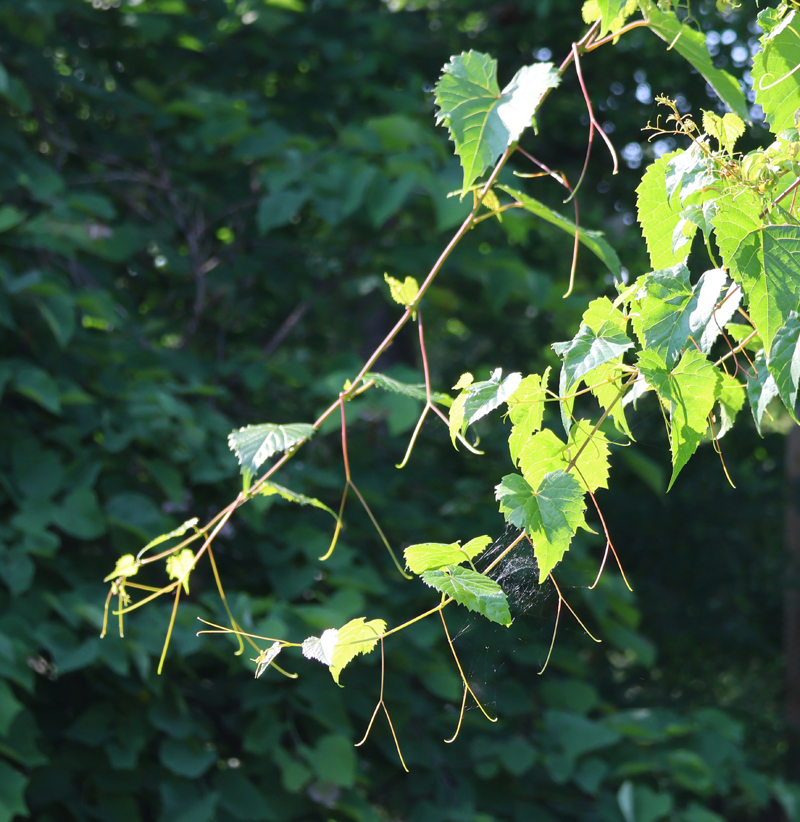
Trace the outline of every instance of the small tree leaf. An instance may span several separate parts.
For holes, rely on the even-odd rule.
[[[176,579],[180,580],[186,594],[189,594],[189,575],[193,568],[194,562],[194,554],[190,548],[184,548],[179,552],[166,558],[166,567],[169,579]]]
[[[255,474],[263,463],[276,453],[284,452],[313,436],[315,431],[312,425],[299,423],[282,425],[266,424],[247,426],[231,433],[228,438],[229,447],[236,454],[244,475],[246,469]]]
[[[264,496],[278,495],[285,500],[304,506],[309,505],[318,508],[327,512],[336,519],[337,515],[332,509],[317,499],[309,497],[284,487],[276,483],[265,483],[257,492]]]
[[[303,641],[301,650],[304,657],[318,661],[325,665],[330,667],[332,664],[332,655],[337,642],[339,633],[338,629],[326,629],[320,637],[312,636]]]
[[[507,626],[512,623],[506,595],[495,581],[475,571],[457,566],[451,566],[444,569],[425,571],[421,577],[422,581],[474,612],[480,613],[491,621]]]
[[[336,643],[333,649],[331,657],[330,670],[335,682],[339,685],[339,676],[348,663],[357,655],[371,652],[375,647],[379,639],[386,632],[386,622],[378,618],[365,623],[365,617],[360,617],[349,622],[339,630]]]
[[[131,554],[127,554],[118,559],[114,569],[108,576],[104,578],[103,582],[109,582],[120,577],[129,577],[135,575],[139,569],[139,565],[135,557]]]

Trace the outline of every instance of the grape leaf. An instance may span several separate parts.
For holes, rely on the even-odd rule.
[[[497,185],[498,189],[502,190],[514,198],[528,211],[538,217],[560,228],[574,237],[577,230],[574,222],[535,199],[519,191],[504,185]],[[613,247],[605,240],[602,232],[589,230],[581,228],[578,232],[580,243],[593,252],[598,259],[603,263],[615,277],[619,277],[621,273],[621,263],[617,254]]]
[[[800,227],[792,225],[760,226],[745,236],[737,247],[730,264],[734,279],[739,279],[747,296],[750,317],[764,342],[765,348],[769,352],[775,334],[787,320],[791,311],[797,309],[800,298]]]
[[[693,142],[691,146],[685,150],[680,150],[673,153],[665,166],[665,185],[668,199],[671,201],[677,191],[681,205],[692,195],[714,184],[718,178],[713,160],[705,154],[699,142],[707,142],[706,138],[700,137],[697,142]]]
[[[742,289],[737,283],[731,283],[708,322],[699,342],[699,347],[704,354],[708,354],[717,338],[737,311],[742,299]]]
[[[585,23],[592,23],[598,20],[602,20],[602,25],[597,39],[602,37],[607,33],[616,34],[622,27],[629,16],[634,13],[638,6],[637,0],[586,0],[582,7],[582,16]]]
[[[166,558],[166,567],[169,579],[175,579],[180,580],[186,594],[189,595],[189,577],[194,565],[194,554],[190,548],[184,548],[179,552]]]
[[[276,483],[266,483],[258,489],[260,494],[266,496],[277,495],[286,500],[304,506],[309,505],[325,511],[329,513],[335,518],[337,518],[336,513],[330,508],[316,498],[312,498],[284,487]]]
[[[681,23],[673,12],[661,12],[652,0],[648,1],[643,12],[649,28],[689,62],[705,79],[725,104],[745,122],[750,122],[747,99],[741,90],[738,80],[728,73],[715,67],[707,48],[704,35],[700,32]]]
[[[755,374],[747,377],[746,388],[752,414],[759,434],[763,436],[761,425],[764,414],[771,400],[779,395],[778,387],[768,368],[763,350],[757,354],[754,362]]]
[[[671,429],[670,436],[673,467],[673,472],[667,491],[671,488],[680,471],[698,447],[708,427],[708,416],[712,409],[719,390],[720,372],[693,346],[687,350],[676,367],[669,371],[661,358],[654,351],[643,351],[639,358],[639,366],[647,381],[670,407]]]
[[[398,280],[385,273],[384,278],[389,286],[392,299],[397,303],[408,308],[417,298],[419,291],[419,286],[415,278],[408,275],[402,283]]]
[[[638,221],[641,225],[653,269],[658,270],[666,269],[684,260],[690,249],[684,245],[685,251],[679,250],[676,254],[672,249],[672,235],[681,218],[681,206],[678,200],[670,199],[667,192],[666,183],[667,164],[681,152],[674,152],[662,156],[647,168],[637,189],[637,207]]]
[[[518,475],[506,475],[495,490],[496,499],[500,502],[500,511],[509,523],[525,530],[534,542],[534,552],[539,568],[539,579],[541,583],[564,556],[578,527],[588,528],[585,521],[584,491],[575,475],[556,469],[546,474],[535,492],[526,480]]]
[[[614,308],[609,299],[605,297],[592,301],[584,314],[583,323],[575,337],[571,341],[552,344],[552,348],[563,360],[563,368],[566,374],[565,387],[568,392],[578,382],[599,366],[620,356],[634,345],[625,332],[625,321],[621,312]]]
[[[298,423],[285,425],[267,424],[247,426],[231,433],[228,438],[229,448],[236,453],[244,475],[246,470],[255,473],[262,464],[274,454],[286,451],[314,435],[315,431],[312,425]]]
[[[270,648],[261,651],[256,659],[251,661],[256,661],[256,667],[255,678],[260,678],[265,671],[278,655],[281,651],[283,647],[279,641],[274,641]]]
[[[632,440],[634,439],[627,422],[624,403],[618,399],[623,387],[623,379],[628,373],[622,366],[620,357],[599,367],[593,375],[592,382],[592,392],[603,410],[608,412],[618,430]]]
[[[785,325],[780,328],[775,335],[771,349],[768,356],[768,369],[774,380],[779,395],[793,419],[798,422],[795,411],[800,375],[800,320],[796,311],[791,311]]]
[[[699,342],[712,315],[727,277],[724,269],[714,269],[704,273],[695,287],[691,287],[689,270],[681,263],[672,268],[648,274],[644,280],[645,296],[641,303],[639,317],[634,320],[634,328],[644,349],[655,351],[670,368],[677,360],[690,337]]]
[[[475,571],[457,566],[451,566],[443,569],[427,571],[421,575],[422,581],[470,610],[481,614],[491,621],[507,626],[511,625],[511,617],[505,593],[495,581]]]
[[[601,24],[596,39],[600,39],[610,32],[613,24],[618,18],[622,17],[628,0],[598,0],[598,6],[601,13]]]
[[[301,650],[304,657],[316,660],[329,667],[332,665],[332,655],[337,643],[339,631],[336,629],[326,629],[320,637],[312,636],[303,641]]]
[[[520,452],[519,463],[523,476],[532,489],[538,488],[545,475],[552,471],[566,468],[568,460],[565,454],[568,445],[560,440],[556,434],[550,429],[546,429],[537,433],[527,441]]]
[[[598,430],[593,433],[594,424],[587,420],[580,419],[571,427],[568,448],[565,454],[567,461],[574,459],[576,455],[580,454],[575,462],[576,473],[583,486],[593,493],[599,488],[608,488],[609,462],[609,443],[602,431]]]
[[[745,386],[730,375],[724,372],[720,374],[721,380],[718,399],[719,405],[719,412],[715,429],[715,439],[720,440],[732,427],[736,416],[743,406],[745,399]]]
[[[331,655],[330,671],[335,682],[339,685],[339,676],[348,663],[357,655],[372,652],[380,638],[386,632],[386,622],[378,618],[365,623],[365,617],[360,617],[349,622],[338,630],[337,639]]]
[[[450,408],[449,429],[454,446],[457,433],[463,434],[470,425],[487,415],[509,399],[518,388],[522,380],[521,374],[515,372],[502,379],[502,369],[496,369],[487,381],[474,382],[466,386]]]
[[[722,117],[713,112],[703,110],[703,128],[708,135],[716,138],[721,148],[732,154],[737,139],[745,133],[745,125],[742,119],[735,114],[728,112]]]
[[[107,582],[118,579],[120,577],[129,577],[134,575],[138,572],[139,564],[136,559],[132,554],[128,554],[121,557],[117,560],[114,570],[102,581]]]
[[[524,129],[528,126],[546,92],[558,85],[561,76],[551,63],[539,63],[521,68],[501,94],[496,78],[497,62],[488,55],[471,51],[454,57],[444,66],[442,75],[435,87],[435,102],[438,107],[437,124],[444,122],[448,128],[464,172],[462,191],[466,192],[473,183],[512,143],[516,142]]]
[[[376,372],[370,372],[363,377],[365,382],[371,380],[374,382],[375,386],[383,390],[404,395],[424,402],[427,398],[425,384],[409,384],[401,382],[390,377]],[[431,397],[432,401],[448,407],[452,405],[453,399],[448,395],[444,393],[431,391]]]
[[[409,546],[403,551],[407,568],[418,575],[425,571],[444,567],[450,565],[456,565],[472,559],[484,550],[491,540],[487,535],[472,540],[462,547],[458,542],[449,544],[426,543]]]
[[[785,130],[795,128],[797,124],[797,111],[800,107],[800,93],[795,72],[800,61],[800,38],[797,33],[798,13],[793,9],[770,31],[761,37],[762,49],[755,55],[751,72],[756,103],[761,105],[772,132],[777,134]]]
[[[512,431],[509,437],[509,448],[512,460],[516,466],[522,446],[542,425],[548,378],[551,370],[549,366],[542,376],[534,374],[524,378],[516,390],[507,401],[512,427]]]
[[[197,525],[199,520],[195,517],[185,522],[180,526],[169,533],[163,534],[157,537],[150,542],[140,551],[139,556],[140,556],[150,549],[174,537],[182,536],[191,528]]]

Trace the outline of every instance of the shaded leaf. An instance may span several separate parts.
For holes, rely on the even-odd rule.
[[[235,453],[242,468],[242,474],[247,470],[254,474],[262,464],[274,454],[286,451],[314,435],[315,429],[310,424],[299,424],[278,425],[268,424],[246,426],[231,433],[228,438],[229,447]]]
[[[767,361],[768,369],[774,380],[778,393],[791,416],[797,421],[795,410],[800,376],[800,319],[796,311],[791,311],[786,324],[777,331]]]
[[[778,387],[768,368],[764,352],[760,351],[754,360],[755,374],[747,378],[746,388],[752,414],[759,434],[763,436],[761,425],[764,414],[771,400],[779,395]]]
[[[266,483],[259,488],[259,493],[264,496],[278,495],[285,500],[304,506],[309,505],[327,512],[336,519],[338,515],[329,507],[316,498],[312,498],[284,487],[276,483]]]
[[[373,381],[376,387],[394,393],[400,394],[420,400],[424,402],[427,398],[425,384],[407,384],[385,375],[375,372],[369,372],[363,378],[365,382],[371,380]],[[431,391],[431,400],[447,407],[452,406],[453,400],[448,394]]]
[[[577,229],[574,222],[535,199],[517,190],[504,185],[498,185],[497,188],[504,191],[521,203],[525,210],[563,230],[574,237]],[[593,252],[598,259],[605,264],[609,271],[617,277],[621,275],[621,263],[617,254],[613,247],[605,240],[602,232],[579,228],[579,242]]]

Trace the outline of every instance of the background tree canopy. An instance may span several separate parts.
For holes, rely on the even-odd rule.
[[[611,572],[586,596],[603,544],[590,534],[577,543],[563,583],[603,643],[597,645],[565,619],[547,674],[537,677],[550,643],[556,596],[526,565],[506,565],[501,581],[518,614],[509,630],[454,613],[450,627],[472,686],[500,720],[494,725],[472,710],[451,747],[462,687],[437,623],[423,623],[386,644],[386,695],[411,773],[400,770],[389,729],[378,725],[364,748],[355,749],[379,693],[378,658],[348,669],[337,689],[322,666],[304,667],[296,683],[270,672],[257,681],[229,638],[197,636],[197,618],[224,619],[209,569],[196,570],[179,616],[164,675],[154,674],[171,606],[157,604],[129,616],[124,637],[98,638],[112,563],[190,517],[215,513],[242,485],[226,436],[244,423],[310,421],[332,401],[395,320],[382,272],[402,279],[428,270],[469,207],[446,194],[460,186],[460,169],[435,118],[431,91],[448,56],[473,47],[499,57],[501,86],[531,58],[560,60],[583,30],[578,0],[367,2],[360,0],[1,0],[0,5],[0,244],[1,390],[0,503],[0,819],[204,822],[208,820],[498,822],[799,819],[800,812],[781,710],[782,447],[780,419],[760,440],[752,426],[725,443],[737,490],[728,487],[712,448],[703,448],[667,497],[661,414],[655,405],[637,417],[637,445],[624,450],[602,503],[635,593]],[[484,379],[497,365],[525,372],[557,362],[549,342],[571,338],[588,301],[612,285],[598,261],[581,254],[575,292],[564,301],[572,242],[542,220],[512,214],[466,237],[427,297],[426,319],[433,384],[449,388],[466,369]],[[274,495],[248,504],[223,530],[215,551],[237,621],[257,634],[313,634],[358,615],[375,602],[398,623],[420,612],[420,590],[399,578],[364,513],[353,507],[333,559],[320,565],[332,531],[325,511],[293,508]],[[352,472],[394,544],[451,540],[453,532],[497,534],[499,518],[485,476],[501,476],[506,458],[503,433],[482,432],[485,457],[453,452],[445,427],[427,423],[410,465],[396,471],[421,405],[413,398],[374,392],[348,405]],[[656,116],[653,94],[670,93],[684,111],[715,106],[702,81],[642,29],[583,60],[597,115],[625,160],[616,178],[598,150],[580,196],[582,224],[603,230],[634,277],[650,268],[632,216],[642,165],[675,146],[668,138],[649,144],[639,129]],[[588,120],[573,72],[541,111],[535,155],[576,180],[583,161]],[[716,63],[744,79],[757,41],[755,10],[748,1],[723,15],[708,1],[692,9]],[[335,506],[342,480],[339,438],[318,436],[286,470],[294,488]],[[413,329],[407,327],[379,363],[381,371],[408,382],[422,381]],[[536,196],[560,209],[563,188],[542,179]]]

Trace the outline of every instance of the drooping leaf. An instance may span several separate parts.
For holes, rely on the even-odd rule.
[[[304,657],[318,661],[325,665],[330,667],[332,664],[332,657],[334,649],[337,643],[339,633],[338,629],[326,629],[320,637],[313,636],[308,638],[303,641],[301,650]]]
[[[774,380],[780,397],[792,417],[797,421],[795,410],[800,376],[800,319],[796,311],[791,311],[786,323],[776,333],[768,358],[768,369]]]
[[[390,295],[395,302],[406,307],[414,303],[417,298],[419,291],[419,286],[415,278],[408,275],[402,283],[398,280],[385,273],[384,278],[390,289]]]
[[[260,678],[265,671],[278,655],[281,651],[283,646],[279,641],[275,641],[269,648],[261,651],[255,661],[256,665],[255,678]]]
[[[641,303],[639,317],[634,320],[634,327],[644,348],[657,353],[670,367],[676,362],[684,348],[691,344],[690,338],[699,343],[712,315],[727,277],[725,269],[715,269],[704,273],[695,287],[691,287],[689,270],[681,263],[673,268],[648,274],[644,280],[645,296]]]
[[[731,375],[721,372],[720,376],[721,380],[718,394],[719,412],[717,416],[717,422],[714,428],[716,440],[720,440],[732,427],[738,413],[744,405],[745,397],[745,386]]]
[[[381,389],[413,398],[424,402],[427,398],[425,384],[409,384],[401,382],[390,377],[376,372],[370,372],[363,377],[365,382],[371,380],[374,382],[375,386]],[[453,401],[452,397],[444,393],[431,391],[431,400],[447,407],[451,406]]]
[[[473,539],[462,547],[458,542],[449,544],[431,543],[426,543],[409,546],[404,551],[406,567],[414,573],[420,574],[425,571],[440,568],[451,565],[457,565],[473,559],[481,553],[491,541],[490,536],[482,536]]]
[[[768,368],[764,352],[760,351],[753,362],[755,373],[747,377],[746,388],[752,414],[759,434],[763,436],[761,424],[765,412],[771,400],[780,395],[774,378]]]
[[[426,571],[421,576],[422,581],[470,610],[481,614],[491,621],[507,626],[512,623],[506,595],[495,581],[473,570],[456,566],[450,566],[443,569]]]
[[[140,555],[154,547],[172,538],[182,536],[190,529],[195,527],[199,521],[196,517],[183,523],[182,525],[170,532],[159,536],[154,539],[145,546],[140,553]]]
[[[193,568],[194,562],[194,554],[190,548],[184,548],[179,552],[166,558],[166,567],[169,579],[175,579],[180,580],[186,594],[189,594],[189,576]]]
[[[584,516],[585,509],[584,490],[575,476],[562,470],[556,470],[546,474],[535,492],[524,478],[517,475],[506,475],[495,490],[496,499],[500,502],[500,511],[509,523],[525,530],[534,542],[534,552],[539,568],[539,579],[541,583],[564,556],[578,527],[588,528]]]
[[[357,655],[371,652],[375,647],[379,639],[386,632],[386,622],[381,619],[375,619],[365,623],[365,617],[360,617],[349,622],[339,629],[336,643],[331,656],[330,671],[335,682],[339,685],[339,676],[348,663]]]
[[[312,498],[284,487],[276,483],[266,483],[257,490],[261,495],[266,496],[278,495],[285,500],[304,506],[309,505],[325,511],[332,515],[336,520],[337,514],[329,507],[316,498]]]
[[[683,261],[690,252],[688,246],[684,246],[675,253],[672,249],[672,237],[675,229],[681,219],[681,205],[678,199],[670,199],[667,192],[666,181],[667,164],[681,152],[674,152],[665,155],[648,166],[637,189],[637,207],[638,221],[641,225],[653,269],[658,270],[667,269]]]
[[[619,357],[634,345],[625,332],[625,321],[621,312],[615,308],[609,299],[604,297],[593,301],[584,315],[584,322],[576,335],[571,341],[552,344],[552,348],[563,360],[563,367],[566,374],[565,387],[568,392],[578,382],[599,366]]]
[[[721,148],[732,154],[736,141],[745,133],[745,125],[742,119],[732,112],[728,112],[722,117],[713,112],[703,110],[703,128],[708,135],[717,139]]]
[[[544,413],[544,406],[549,375],[551,369],[548,366],[543,375],[532,374],[524,378],[516,390],[507,401],[512,427],[512,431],[509,437],[509,445],[512,461],[516,466],[521,449],[526,441],[541,427]]]
[[[561,229],[574,237],[577,229],[574,222],[535,199],[517,190],[504,185],[497,185],[498,189],[502,190],[518,201],[527,211]],[[617,254],[613,247],[605,240],[602,232],[579,228],[579,241],[594,254],[609,270],[616,277],[621,276],[621,263]]]
[[[275,454],[286,451],[314,435],[315,431],[312,425],[299,423],[285,425],[267,424],[247,426],[231,433],[228,438],[229,447],[236,455],[244,474],[246,470],[254,474],[265,461]]]
[[[114,569],[108,576],[104,578],[103,582],[109,582],[120,577],[129,577],[134,575],[138,572],[139,566],[135,557],[131,554],[127,554],[118,559]]]
[[[509,146],[518,140],[523,130],[529,125],[545,93],[559,84],[559,74],[551,63],[538,63],[521,69],[501,93],[496,78],[497,62],[488,55],[471,51],[454,57],[444,66],[442,75],[435,88],[435,100],[438,107],[437,123],[445,122],[464,171],[462,191],[466,191],[481,174],[494,163]]]
[[[682,468],[697,449],[708,427],[708,417],[719,391],[720,373],[698,350],[693,347],[687,349],[677,366],[669,371],[664,362],[654,351],[644,351],[640,354],[639,367],[649,383],[669,406],[671,426],[670,434],[673,468],[673,472],[667,491],[671,487]]]
[[[797,22],[800,17],[796,11],[792,10],[770,31],[765,33],[761,38],[763,47],[754,57],[752,71],[753,87],[756,103],[761,105],[772,132],[776,134],[797,127],[797,112],[800,107],[800,91],[797,80],[797,67],[800,62],[800,39],[797,32]]]
[[[739,85],[738,80],[724,70],[715,67],[707,48],[704,35],[695,29],[683,24],[673,12],[662,12],[652,0],[648,0],[645,5],[644,14],[649,28],[690,63],[705,79],[724,103],[745,122],[750,122],[747,100]]]

